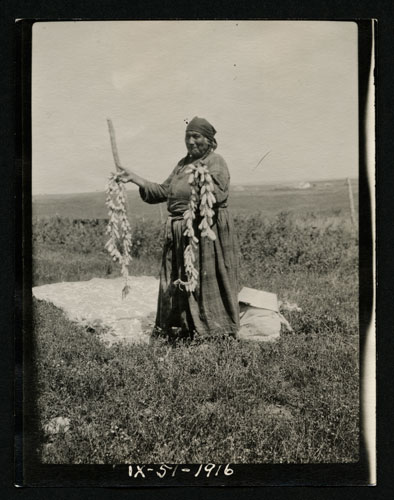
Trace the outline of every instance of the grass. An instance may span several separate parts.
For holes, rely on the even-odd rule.
[[[357,342],[354,337],[327,328],[324,335],[303,333],[301,328],[295,335],[284,335],[277,344],[251,344],[229,339],[210,343],[172,348],[160,343],[153,345],[104,347],[97,335],[69,322],[58,309],[45,303],[37,303],[35,317],[40,329],[36,365],[39,371],[38,400],[42,423],[58,416],[68,417],[71,422],[70,430],[50,437],[42,435],[41,458],[46,463],[302,463],[357,461],[358,455],[358,387]]]
[[[38,416],[40,425],[39,456],[44,463],[312,463],[354,462],[358,460],[359,433],[358,316],[357,241],[347,221],[333,213],[328,216],[294,216],[283,214],[268,219],[258,214],[238,215],[235,220],[240,243],[242,284],[277,293],[280,299],[297,303],[304,311],[285,313],[294,329],[294,334],[283,334],[276,344],[249,343],[230,339],[172,347],[156,340],[152,345],[121,345],[105,346],[100,340],[100,333],[68,321],[61,311],[49,303],[34,301],[35,360]],[[117,270],[102,251],[103,223],[92,222],[76,225],[72,220],[55,219],[36,222],[34,228],[34,278],[36,284],[117,275]],[[134,248],[133,274],[158,274],[160,248],[159,225],[135,226],[135,236],[141,243]],[[56,416],[70,419],[70,430],[49,435],[44,432],[44,425]]]

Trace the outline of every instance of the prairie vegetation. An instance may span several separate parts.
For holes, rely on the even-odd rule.
[[[46,302],[34,301],[35,377],[39,431],[39,458],[46,463],[291,463],[353,462],[358,460],[359,432],[358,242],[347,216],[334,204],[331,209],[313,213],[302,210],[264,215],[241,210],[234,216],[239,240],[242,284],[277,293],[280,300],[298,304],[302,311],[283,311],[294,330],[294,334],[284,333],[276,344],[252,344],[230,339],[174,346],[158,341],[150,345],[114,345],[108,348],[100,340],[100,332],[69,322],[61,311]],[[105,221],[98,218],[35,218],[33,226],[34,285],[63,281],[74,281],[119,275],[119,271],[104,251]],[[138,218],[133,221],[133,260],[130,267],[130,275],[157,275],[160,261],[162,229],[160,222]],[[43,426],[56,417],[68,418],[69,428],[56,433],[46,434]]]

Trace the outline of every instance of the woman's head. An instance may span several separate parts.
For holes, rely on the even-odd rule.
[[[194,117],[189,123],[186,128],[185,141],[188,152],[193,158],[200,158],[206,154],[209,149],[216,149],[217,145],[215,138],[216,131],[212,125],[206,120],[204,118]]]

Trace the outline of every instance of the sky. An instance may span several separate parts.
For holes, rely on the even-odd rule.
[[[110,118],[114,125],[121,164],[150,180],[161,183],[185,154],[184,136],[186,121],[197,115],[208,119],[217,130],[218,153],[223,156],[229,167],[233,184],[273,182],[293,182],[358,176],[357,24],[350,22],[294,21],[70,21],[37,23],[33,25],[32,82],[32,172],[33,194],[54,194],[103,191],[110,173],[114,167],[106,119]]]

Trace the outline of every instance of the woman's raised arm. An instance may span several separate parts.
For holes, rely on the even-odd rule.
[[[167,200],[169,186],[174,173],[178,167],[176,167],[167,179],[162,184],[148,181],[129,169],[122,167],[118,167],[118,179],[123,182],[131,182],[139,186],[139,190],[142,200],[150,204],[154,204],[163,202]]]

